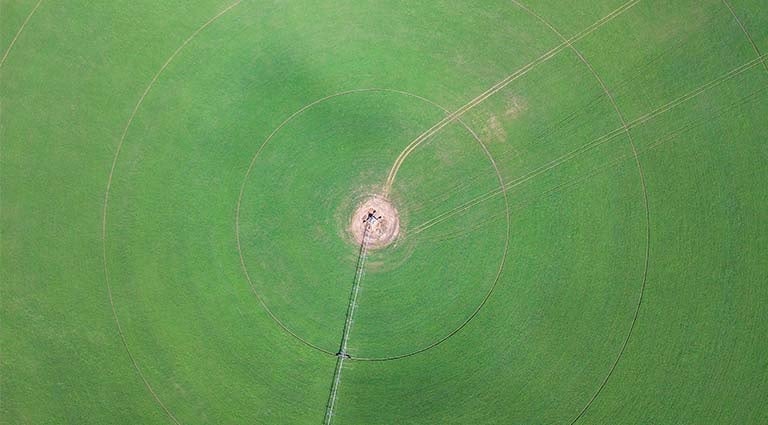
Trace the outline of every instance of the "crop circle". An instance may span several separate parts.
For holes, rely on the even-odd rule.
[[[243,183],[237,210],[236,225],[242,265],[249,284],[267,312],[283,329],[309,346],[332,353],[341,332],[363,231],[368,228],[367,245],[370,257],[362,286],[361,305],[383,303],[392,306],[382,317],[367,317],[361,308],[349,354],[356,359],[397,358],[432,347],[464,326],[490,295],[503,268],[508,246],[508,216],[470,231],[462,230],[471,217],[448,224],[447,230],[459,230],[463,233],[449,242],[431,239],[432,232],[416,227],[416,221],[434,214],[435,200],[445,193],[442,182],[455,179],[456,161],[477,175],[479,191],[503,193],[503,185],[492,157],[469,127],[455,124],[450,137],[414,156],[414,166],[406,165],[402,182],[388,198],[379,192],[388,165],[409,140],[392,128],[409,132],[410,120],[425,113],[438,118],[448,112],[424,98],[393,90],[359,90],[328,96],[303,108],[280,125],[258,149]],[[408,115],[388,123],[375,116],[374,106],[385,104]],[[440,165],[445,145],[464,150],[469,154]],[[496,196],[477,211],[507,210],[505,196]],[[371,133],[370,121],[363,129],[357,121],[344,118],[355,113],[377,121],[378,132]],[[343,140],[369,140],[358,144],[354,153],[339,161],[339,147],[349,149]],[[454,248],[462,245],[483,246],[482,251],[497,254],[468,256]],[[313,117],[332,111],[342,117],[337,120],[321,121]],[[412,301],[399,301],[404,290],[417,295],[423,287],[424,292]],[[425,179],[423,164],[429,165],[430,177]],[[412,303],[419,298],[418,303],[432,305],[429,309]],[[420,232],[408,237],[410,227]],[[374,222],[362,222],[370,213]],[[457,273],[456,267],[464,268],[465,274]],[[276,297],[276,291],[289,295]],[[302,147],[295,151],[298,139]],[[270,261],[260,260],[269,254]],[[277,167],[271,164],[291,164]]]
[[[762,216],[768,196],[758,182],[768,180],[765,156],[768,22],[755,3],[729,0],[661,2],[642,0],[551,2],[469,2],[458,8],[432,2],[187,2],[182,5],[108,1],[97,7],[33,0],[1,3],[4,38],[0,49],[3,311],[4,347],[3,418],[12,423],[44,423],[84,417],[95,423],[321,423],[325,425],[419,423],[752,423],[763,417],[765,342],[751,336],[765,334],[765,263],[758,248],[768,234]]]

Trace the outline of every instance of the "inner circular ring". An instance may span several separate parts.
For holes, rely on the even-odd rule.
[[[370,92],[394,93],[414,98],[427,103],[441,110],[447,115],[452,114],[449,110],[430,100],[418,95],[395,89],[371,88],[363,88],[335,93],[309,103],[292,114],[276,127],[262,143],[252,157],[242,182],[236,206],[235,233],[238,254],[242,270],[251,289],[258,301],[273,321],[287,333],[305,345],[309,347],[327,354],[335,356],[337,352],[318,346],[299,335],[287,326],[269,307],[260,295],[250,275],[245,262],[240,235],[240,219],[243,196],[250,175],[255,166],[258,156],[269,142],[289,123],[304,112],[317,105],[342,96]],[[475,131],[459,118],[455,119],[473,138],[480,147],[492,166],[499,182],[499,188],[503,198],[505,213],[506,228],[501,260],[493,280],[488,290],[476,308],[454,329],[430,344],[403,354],[384,357],[354,357],[354,360],[367,361],[381,361],[401,359],[429,350],[444,342],[462,330],[479,312],[489,300],[498,284],[505,265],[508,254],[511,228],[511,214],[504,180],[494,158]]]

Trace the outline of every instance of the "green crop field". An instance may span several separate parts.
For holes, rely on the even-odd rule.
[[[0,0],[0,423],[5,424],[611,424],[768,424],[768,10],[764,0],[673,0],[295,1],[245,0],[58,2],[43,0]]]

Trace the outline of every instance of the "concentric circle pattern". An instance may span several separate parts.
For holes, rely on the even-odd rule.
[[[765,136],[768,132],[768,16],[755,0],[659,0],[424,2],[335,2],[198,1],[181,5],[139,2],[90,5],[28,0],[0,3],[3,271],[1,417],[9,423],[522,424],[687,423],[768,423],[762,395],[768,393],[765,364],[766,299],[764,247],[768,237]]]
[[[261,146],[246,179],[237,217],[241,252],[249,282],[277,321],[310,344],[332,352],[338,347],[360,244],[347,234],[349,217],[359,204],[378,192],[392,158],[423,129],[447,112],[425,100],[392,91],[368,90],[341,94],[302,110]],[[458,176],[476,176],[469,196],[495,191],[501,185],[492,163],[468,130],[457,125],[435,141],[433,150],[426,147],[410,161],[402,179],[391,196],[402,219],[402,232],[390,248],[370,253],[365,274],[365,297],[360,303],[376,305],[378,312],[372,317],[360,313],[351,352],[355,358],[385,358],[424,349],[462,325],[496,282],[507,243],[506,223],[503,219],[477,226],[481,218],[505,210],[504,197],[497,196],[472,212],[431,231],[419,225],[438,213],[461,206],[461,199],[446,199],[446,190]],[[428,166],[429,176],[422,171]],[[466,252],[471,245],[476,251]]]

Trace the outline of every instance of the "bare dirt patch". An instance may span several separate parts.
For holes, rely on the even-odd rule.
[[[507,99],[507,103],[505,113],[506,118],[511,119],[516,119],[520,114],[528,109],[528,105],[524,99],[518,96],[512,96]]]
[[[528,104],[523,98],[516,95],[507,97],[504,112],[496,114],[491,113],[485,123],[485,125],[481,130],[482,139],[488,143],[505,143],[508,139],[508,134],[505,125],[514,120],[518,119],[528,108]]]
[[[348,229],[357,243],[363,243],[366,226],[370,226],[367,234],[366,241],[368,249],[382,248],[390,244],[396,240],[399,234],[400,228],[399,214],[390,201],[379,195],[372,195],[357,206],[354,212],[350,218]]]
[[[507,139],[507,133],[498,117],[495,115],[491,115],[487,122],[483,132],[485,137],[484,138],[487,142],[491,142],[489,141],[504,143]]]

